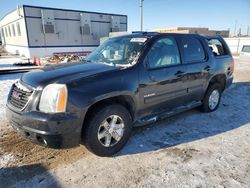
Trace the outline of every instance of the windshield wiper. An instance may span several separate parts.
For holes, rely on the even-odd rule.
[[[92,61],[90,60],[83,59],[82,62],[87,63],[92,63]]]

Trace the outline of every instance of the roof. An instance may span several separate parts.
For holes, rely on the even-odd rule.
[[[65,9],[60,8],[44,7],[40,6],[26,5],[22,5],[19,7],[35,8],[43,9],[52,10],[57,10],[66,11],[77,12],[86,13],[101,14],[109,15],[114,16],[123,16],[127,17],[127,15],[119,14],[108,13],[100,12],[85,11],[81,10]],[[16,8],[8,12],[3,16],[0,19],[1,20],[3,20],[6,16],[15,11],[16,11]]]
[[[134,31],[134,32],[131,33],[133,34],[119,35],[121,36],[111,37],[113,38],[117,38],[126,36],[131,37],[144,37],[151,38],[157,36],[168,36],[166,35],[171,36],[172,35],[179,36],[187,36],[185,35],[192,36],[198,36],[203,37],[207,39],[221,38],[220,37],[219,35],[212,35],[214,36],[199,34],[191,34],[175,33],[169,33],[153,32],[138,31]]]
[[[29,5],[23,5],[23,7],[31,8],[35,8],[44,9],[51,10],[66,11],[74,12],[89,13],[100,14],[104,14],[114,16],[123,16],[127,17],[127,15],[117,14],[109,13],[99,12],[85,11],[81,10],[67,9],[58,8],[48,7],[37,6]]]

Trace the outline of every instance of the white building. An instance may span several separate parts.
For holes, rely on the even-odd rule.
[[[63,9],[24,5],[20,7],[4,16],[0,21],[0,29],[1,39],[6,51],[24,56],[28,58],[50,56],[54,53],[69,52],[78,52],[91,51],[99,45],[101,37],[109,36],[109,32],[127,31],[127,16],[125,15],[114,14],[84,11]]]

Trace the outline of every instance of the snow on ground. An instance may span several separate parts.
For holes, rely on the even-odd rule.
[[[19,67],[13,64],[17,63],[20,63],[22,61],[21,58],[17,57],[9,56],[0,56],[0,70],[3,69],[13,67]]]
[[[7,100],[7,98],[11,85],[20,78],[21,74],[9,74],[7,75],[0,75],[0,137],[3,137],[6,133],[8,130],[12,129],[7,122],[5,115],[5,108]],[[3,153],[5,154],[1,155],[0,162],[0,171],[3,166],[8,166],[9,163],[13,163],[15,161],[15,157],[13,154],[6,152]],[[1,146],[0,147],[0,154],[2,154],[3,152]]]
[[[6,152],[1,156],[0,165],[0,181],[3,187],[230,187],[234,188],[241,187],[249,187],[250,183],[250,83],[250,64],[236,62],[236,70],[234,83],[223,95],[220,107],[214,113],[201,113],[196,109],[185,112],[160,122],[143,127],[135,129],[131,138],[123,150],[113,157],[105,158],[97,157],[90,153],[82,146],[69,150],[53,150],[35,145],[16,136],[14,132],[8,133],[4,138],[0,138],[0,152]],[[0,76],[0,117],[1,127],[4,120],[4,108],[8,91],[11,84],[21,76],[20,75],[8,75]]]
[[[6,154],[2,156],[1,155],[0,162],[0,167],[5,166],[9,165],[8,164],[8,163],[13,162],[15,161],[15,157],[11,154]]]
[[[3,70],[10,69],[31,68],[35,68],[34,66],[30,66],[23,64],[23,65],[21,64],[25,61],[23,59],[17,56],[0,56],[0,71]]]
[[[5,121],[6,121],[5,116],[5,108],[7,100],[7,97],[12,84],[18,80],[21,76],[23,74],[19,73],[17,74],[10,74],[0,75],[0,121],[2,125],[4,120]],[[1,131],[1,127],[0,129]]]

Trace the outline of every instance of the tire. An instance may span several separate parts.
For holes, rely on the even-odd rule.
[[[219,83],[215,83],[210,86],[209,87],[202,101],[201,110],[201,111],[206,112],[211,112],[216,110],[219,106],[221,98],[222,90],[222,88],[220,84]],[[217,92],[218,94],[218,99],[217,103],[213,106],[211,101],[213,100],[209,98],[212,96],[210,95],[216,95],[215,93]],[[216,96],[215,98],[217,98]],[[214,101],[216,101],[215,99]]]
[[[127,109],[120,105],[115,104],[113,105],[106,106],[100,109],[96,110],[87,122],[86,126],[83,133],[84,143],[89,150],[95,154],[99,156],[111,156],[119,151],[125,145],[129,138],[131,134],[132,130],[132,119],[130,114]],[[110,144],[108,145],[110,136],[111,136]],[[110,135],[116,135],[113,137]],[[120,135],[123,135],[118,139]]]

